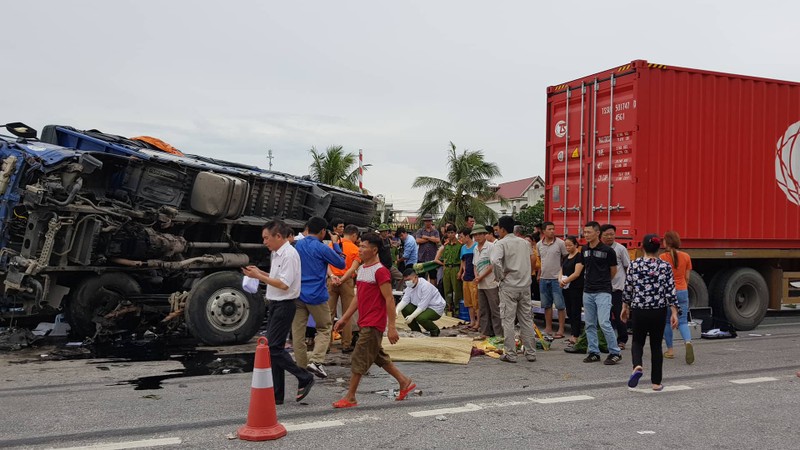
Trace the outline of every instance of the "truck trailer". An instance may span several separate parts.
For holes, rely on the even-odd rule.
[[[629,63],[547,88],[545,219],[554,222],[559,234],[580,236],[586,221],[615,224],[618,240],[633,254],[639,251],[643,235],[675,230],[681,235],[681,249],[689,253],[694,263],[689,285],[690,308],[711,308],[738,330],[751,330],[761,322],[767,311],[800,302],[800,191],[800,83],[686,68],[635,60]]]

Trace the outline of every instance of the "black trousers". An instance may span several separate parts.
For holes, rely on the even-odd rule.
[[[620,319],[621,315],[623,299],[623,292],[614,290],[612,294],[611,324],[615,331],[617,336],[617,342],[620,343],[627,344],[628,340],[628,325]]]
[[[581,317],[583,302],[582,304],[583,289],[564,289],[563,293],[566,305],[568,318],[572,336],[576,338],[580,338],[583,328],[583,324]]]
[[[662,342],[664,331],[664,324],[666,320],[667,312],[666,308],[658,309],[632,309],[631,313],[633,321],[633,330],[632,361],[634,367],[642,365],[643,352],[645,339],[649,335],[650,339],[651,361],[651,380],[653,384],[661,384],[663,359],[662,350]]]
[[[530,286],[531,292],[532,300],[539,301],[541,301],[541,296],[539,284],[538,280],[536,275],[532,275],[532,279],[531,288]]]
[[[291,330],[292,323],[296,312],[296,306],[293,300],[284,300],[280,301],[270,301],[268,306],[269,310],[268,322],[266,332],[270,352],[275,400],[277,404],[284,401],[285,381],[285,370],[298,378],[298,386],[302,387],[306,385],[313,379],[313,375],[304,369],[299,367],[285,349],[286,339]]]

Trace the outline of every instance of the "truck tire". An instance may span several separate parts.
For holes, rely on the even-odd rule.
[[[97,324],[105,321],[103,317],[114,310],[127,295],[137,295],[141,293],[141,287],[131,276],[121,273],[106,273],[101,275],[89,277],[81,281],[71,295],[68,308],[69,320],[73,332],[80,338],[94,337],[97,332]],[[132,327],[137,324],[124,320],[116,324],[120,328]]]
[[[693,270],[692,269],[689,273],[688,291],[689,295],[689,308],[704,308],[709,306],[709,292],[705,282],[700,275],[700,274]]]
[[[364,214],[372,214],[376,209],[376,204],[374,200],[353,195],[346,195],[333,192],[332,193],[331,207],[335,207],[353,212]]]
[[[255,335],[262,323],[265,312],[265,303],[258,295],[246,293],[242,288],[242,275],[232,271],[223,271],[206,276],[194,285],[187,300],[184,316],[189,331],[196,338],[209,345],[222,345],[246,343]]]
[[[724,279],[719,279],[719,285],[715,286],[720,293],[719,298],[720,303],[728,322],[738,330],[753,330],[763,319],[767,310],[769,298],[769,291],[765,280],[759,272],[751,268],[739,268],[731,270],[724,274]]]

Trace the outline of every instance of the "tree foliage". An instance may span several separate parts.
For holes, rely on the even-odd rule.
[[[544,201],[540,199],[537,203],[521,210],[516,214],[515,219],[517,223],[523,226],[527,233],[533,233],[534,225],[542,223],[544,219]]]
[[[310,149],[310,153],[312,157],[312,163],[310,166],[310,177],[315,181],[351,190],[358,191],[358,158],[356,154],[352,153],[346,153],[342,146],[329,146],[324,152],[318,151],[315,146]],[[367,164],[363,168],[365,169],[371,165]]]
[[[496,220],[496,214],[485,204],[495,197],[495,191],[490,185],[490,179],[500,176],[500,170],[495,163],[485,161],[483,152],[464,150],[458,154],[455,144],[451,142],[448,151],[447,176],[443,179],[427,176],[416,177],[412,187],[426,189],[420,210],[420,214],[434,214],[443,213],[441,222],[450,221],[459,226],[464,225],[464,217],[468,214],[474,215],[477,223],[491,223]]]

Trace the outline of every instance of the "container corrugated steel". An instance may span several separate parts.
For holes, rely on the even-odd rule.
[[[800,249],[800,143],[800,83],[682,68],[637,61],[548,89],[547,112],[545,218],[554,222],[558,233],[579,235],[585,222],[592,220],[616,225],[618,239],[629,246],[638,246],[644,234],[676,230],[681,235],[683,248]]]

